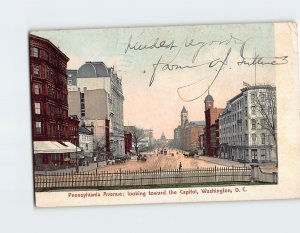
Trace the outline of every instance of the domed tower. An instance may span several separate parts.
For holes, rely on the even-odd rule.
[[[184,106],[183,107],[181,113],[181,127],[183,127],[188,124],[188,112]]]
[[[106,77],[110,77],[109,71],[105,64],[102,62],[87,62],[81,66],[78,70],[77,75],[78,78],[91,78]]]
[[[212,96],[210,95],[209,90],[208,88],[208,94],[205,99],[204,101],[205,105],[205,111],[209,109],[214,107],[214,100]]]

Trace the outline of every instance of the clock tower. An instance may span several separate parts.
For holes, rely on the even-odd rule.
[[[183,105],[183,108],[181,112],[181,127],[184,128],[188,123],[188,113],[185,107]]]
[[[204,101],[205,105],[205,111],[209,109],[215,108],[214,107],[214,100],[212,96],[210,95],[209,90],[208,88],[208,94],[205,99]]]

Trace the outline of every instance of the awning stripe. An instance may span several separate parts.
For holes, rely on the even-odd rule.
[[[69,142],[62,142],[67,145],[66,146],[62,145],[62,144],[56,141],[34,141],[34,154],[49,153],[69,153],[76,152],[76,146]],[[81,151],[81,150],[78,146],[77,148],[77,152]]]

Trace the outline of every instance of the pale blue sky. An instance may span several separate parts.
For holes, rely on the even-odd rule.
[[[125,98],[124,105],[124,120],[125,124],[135,125],[146,128],[153,128],[156,139],[164,132],[167,138],[173,138],[173,131],[180,121],[180,112],[183,105],[188,109],[190,120],[204,120],[204,102],[205,95],[192,102],[184,102],[177,94],[177,88],[197,81],[196,84],[181,90],[180,94],[185,99],[193,99],[205,91],[210,84],[219,67],[218,65],[213,69],[205,66],[189,69],[166,71],[157,70],[153,84],[149,88],[149,83],[153,70],[153,66],[162,55],[162,62],[173,62],[170,64],[189,65],[201,64],[218,58],[224,59],[228,49],[232,48],[228,61],[228,65],[220,73],[210,91],[215,100],[215,106],[224,108],[227,100],[238,94],[244,81],[254,84],[254,66],[239,66],[235,63],[240,60],[239,54],[241,45],[232,40],[228,45],[219,45],[215,44],[203,47],[194,63],[192,63],[192,58],[198,47],[184,47],[184,42],[193,39],[194,43],[199,42],[222,41],[230,39],[231,35],[244,41],[249,39],[245,50],[246,56],[254,56],[255,52],[264,57],[282,56],[282,54],[275,54],[273,24],[234,24],[230,25],[213,25],[165,27],[127,28],[97,29],[72,30],[37,31],[31,33],[48,39],[62,50],[70,58],[68,69],[77,69],[86,61],[102,61],[109,66],[115,66],[123,81],[123,89]],[[139,51],[129,50],[125,53],[130,36],[132,36],[132,46],[137,42],[144,45],[152,45],[158,37],[160,41],[165,40],[167,45],[173,41],[177,47],[171,50],[164,48]],[[257,66],[257,81],[261,83],[275,83],[275,76],[274,67],[268,66]]]

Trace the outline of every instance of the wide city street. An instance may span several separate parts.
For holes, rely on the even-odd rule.
[[[163,154],[159,154],[155,151],[144,153],[146,157],[146,161],[138,161],[136,157],[132,157],[132,159],[126,161],[121,163],[109,164],[107,165],[106,161],[98,162],[98,169],[96,163],[90,163],[89,166],[79,166],[79,172],[95,172],[96,168],[100,173],[102,171],[113,172],[121,170],[125,170],[136,171],[141,169],[151,171],[158,169],[179,169],[180,162],[183,169],[211,168],[214,167],[245,167],[243,166],[250,167],[250,164],[245,164],[230,160],[204,156],[185,157],[181,151],[175,150],[170,150],[168,154],[164,155]],[[261,164],[260,166],[261,170],[268,173],[276,172],[279,170],[272,164]],[[70,172],[75,171],[75,167],[61,170],[47,171],[48,175],[49,173]],[[44,171],[36,171],[35,174],[42,174],[47,173]]]
[[[189,157],[185,157],[182,152],[177,152],[176,150],[172,150],[166,155],[161,154],[157,154],[156,152],[147,153],[146,155],[147,161],[138,161],[134,159],[128,160],[125,162],[112,165],[106,165],[99,168],[98,167],[98,171],[107,171],[126,170],[130,170],[132,171],[142,169],[151,171],[157,169],[178,169],[181,161],[182,169],[203,168],[217,167],[226,166],[237,166],[241,167],[245,165],[237,162],[226,160],[216,159],[210,161],[210,158],[202,156]]]

